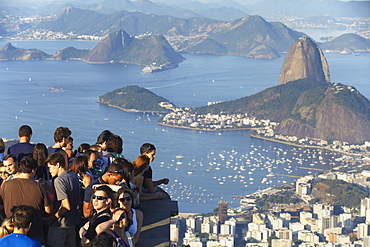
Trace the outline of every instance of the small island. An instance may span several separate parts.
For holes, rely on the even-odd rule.
[[[99,97],[98,103],[103,104],[123,110],[129,112],[148,112],[163,113],[167,113],[176,107],[166,99],[157,95],[146,89],[135,85],[131,85],[123,88],[117,89],[113,91],[107,93]]]

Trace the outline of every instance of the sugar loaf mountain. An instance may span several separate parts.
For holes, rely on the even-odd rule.
[[[120,30],[110,34],[100,42],[91,50],[81,49],[77,49],[73,47],[69,47],[57,52],[53,55],[50,55],[35,49],[22,49],[14,47],[9,43],[0,50],[0,60],[30,60],[53,59],[61,60],[72,59],[82,60],[88,63],[94,63],[98,64],[109,63],[131,63],[146,66],[143,71],[148,72],[159,71],[177,67],[184,59],[179,53],[175,52],[171,46],[163,36],[164,35],[151,35],[138,38],[132,37],[124,31]]]
[[[301,138],[309,137],[331,141],[336,140],[355,144],[370,141],[370,102],[353,87],[337,83],[331,83],[328,65],[320,48],[309,38],[301,37],[294,42],[289,49],[280,73],[279,85],[269,88],[251,96],[245,97],[235,100],[193,109],[194,112],[200,114],[225,112],[226,113],[246,113],[261,119],[267,119],[279,123],[274,131],[278,134],[294,136]]]

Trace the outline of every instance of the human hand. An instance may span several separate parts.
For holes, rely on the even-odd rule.
[[[162,184],[168,184],[169,183],[169,179],[167,178],[165,178],[161,180]]]

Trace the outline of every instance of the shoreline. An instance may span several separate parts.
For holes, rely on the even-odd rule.
[[[126,112],[135,113],[148,113],[146,112],[151,113],[166,113],[168,112],[154,111],[147,111],[132,109],[127,109],[119,107],[114,105],[110,105],[109,103],[105,103],[105,102],[98,101],[97,103],[109,106],[110,107],[116,108],[122,110]]]
[[[225,129],[208,129],[196,128],[184,126],[179,126],[167,124],[158,122],[158,126],[159,125],[167,127],[169,127],[183,129],[187,129],[199,131],[207,131],[211,132],[232,131],[245,130],[258,129],[253,127],[249,128],[243,128]]]

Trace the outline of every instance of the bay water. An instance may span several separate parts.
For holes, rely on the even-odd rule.
[[[157,73],[147,74],[141,73],[142,66],[127,64],[112,64],[98,65],[88,64],[81,61],[57,61],[53,60],[33,61],[0,61],[0,117],[0,137],[16,139],[19,126],[27,124],[33,128],[34,134],[31,141],[53,145],[53,131],[60,126],[68,126],[72,131],[75,147],[84,142],[93,144],[101,131],[108,129],[124,138],[124,156],[133,161],[139,154],[139,147],[145,142],[153,143],[157,148],[157,158],[152,164],[155,179],[166,177],[170,178],[170,183],[163,187],[170,195],[172,199],[178,201],[180,212],[209,212],[216,208],[219,200],[229,201],[229,207],[236,207],[239,199],[231,196],[243,196],[268,187],[293,182],[295,178],[276,174],[302,176],[316,172],[319,168],[329,169],[334,165],[341,165],[339,161],[334,160],[342,155],[322,150],[300,148],[250,137],[249,131],[210,132],[171,128],[157,125],[158,114],[130,113],[96,103],[99,96],[112,90],[130,85],[138,85],[166,98],[179,107],[189,106],[193,107],[206,105],[210,101],[227,101],[254,94],[262,90],[276,85],[285,54],[274,60],[257,60],[231,56],[223,56],[182,54],[187,59],[177,68]],[[365,97],[370,98],[370,54],[343,55],[332,53],[325,53],[329,66],[332,82],[339,82],[356,87]],[[91,48],[95,46],[96,42],[68,41],[11,41],[18,48],[36,48],[51,54],[66,47]],[[0,48],[8,42],[0,41]],[[50,90],[53,86],[61,90]],[[272,173],[276,176],[266,176]]]

